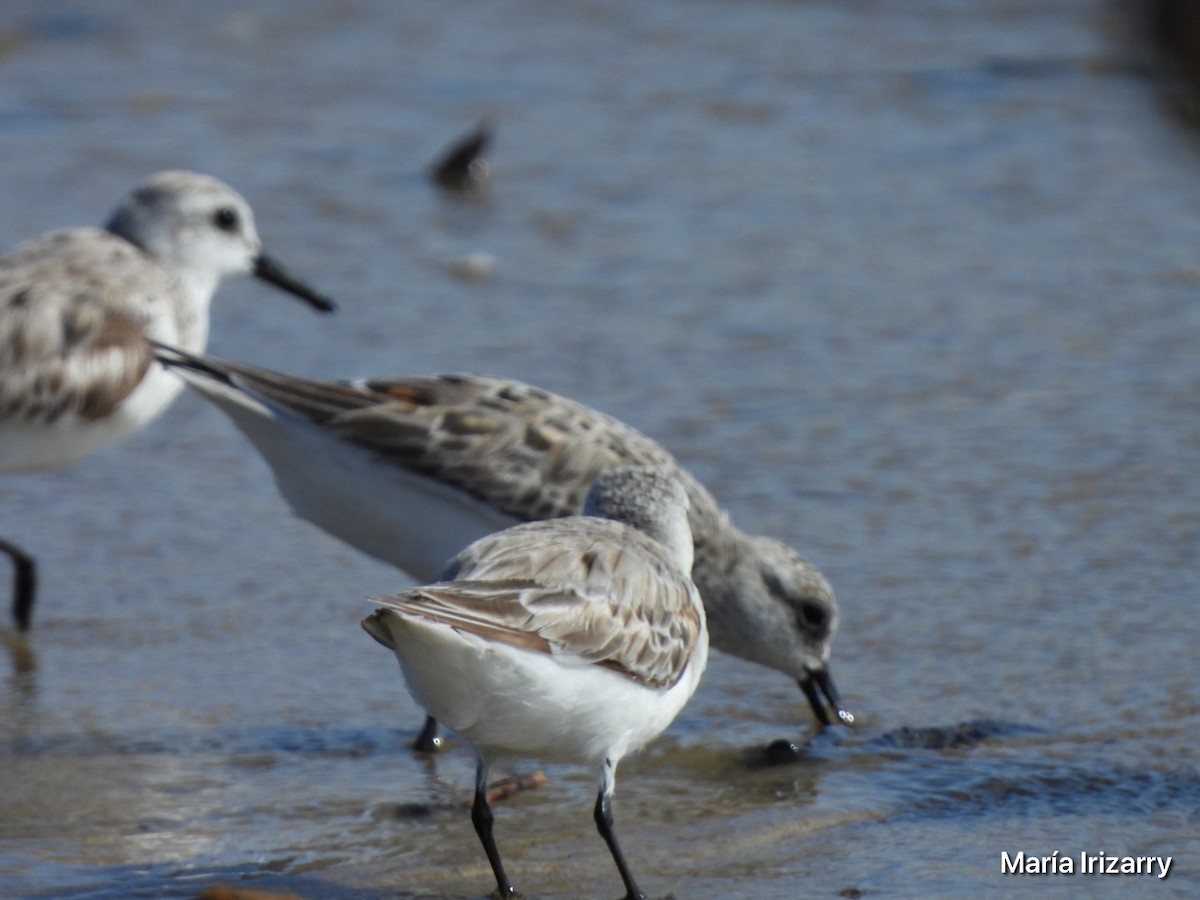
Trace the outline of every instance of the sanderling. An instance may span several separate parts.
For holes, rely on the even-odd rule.
[[[740,532],[710,493],[659,444],[620,421],[553,393],[512,380],[464,375],[365,380],[349,383],[306,380],[247,365],[161,349],[158,357],[231,417],[271,466],[279,490],[298,515],[362,551],[401,568],[421,582],[435,578],[445,560],[466,542],[519,522],[577,514],[595,477],[620,464],[651,464],[670,472],[683,483],[690,497],[689,519],[695,546],[694,579],[704,599],[715,648],[796,678],[819,722],[831,723],[828,707],[840,722],[851,723],[854,717],[842,708],[827,667],[838,620],[838,605],[830,585],[816,567],[776,539]],[[436,725],[429,719],[416,744],[422,750],[436,746]]]
[[[700,595],[688,575],[694,551],[687,518],[688,493],[671,473],[645,466],[620,466],[600,475],[588,496],[583,515],[520,524],[476,541],[451,560],[438,582],[372,601],[382,607],[362,621],[366,632],[396,653],[411,693],[431,713],[472,742],[478,755],[472,820],[504,898],[514,894],[492,835],[492,816],[486,797],[487,773],[494,760],[511,756],[584,763],[596,768],[600,785],[593,816],[618,868],[629,898],[642,898],[614,834],[611,802],[619,760],[662,733],[692,696],[707,662],[708,638]]]
[[[154,364],[147,338],[198,351],[207,343],[209,301],[223,275],[248,272],[293,294],[322,311],[333,311],[334,304],[294,278],[263,253],[249,204],[237,193],[212,177],[180,170],[157,173],[134,188],[112,215],[105,228],[73,228],[47,233],[22,244],[0,258],[0,473],[48,470],[64,466],[135,431],[164,409],[182,387],[181,381]],[[33,557],[12,543],[0,542],[16,567],[12,617],[20,631],[29,626],[36,589]]]

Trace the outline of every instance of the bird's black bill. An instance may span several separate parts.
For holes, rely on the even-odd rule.
[[[815,716],[822,725],[829,725],[834,722],[830,715],[830,709],[839,722],[848,726],[854,724],[854,715],[842,707],[838,693],[826,668],[808,672],[806,676],[797,681]]]
[[[260,254],[255,261],[254,276],[271,284],[307,302],[316,309],[323,312],[334,312],[338,305],[332,300],[318,293],[291,275],[282,267],[264,254]]]

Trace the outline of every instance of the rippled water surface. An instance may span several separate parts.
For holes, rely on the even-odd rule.
[[[185,165],[223,177],[250,198],[270,252],[344,303],[340,316],[324,320],[252,282],[227,283],[214,305],[213,352],[317,377],[469,370],[517,376],[603,408],[661,439],[713,490],[743,527],[787,539],[827,571],[843,605],[833,671],[860,727],[818,734],[795,687],[780,675],[716,654],[696,698],[659,742],[621,767],[617,826],[644,887],[679,897],[1077,895],[1195,896],[1200,890],[1197,542],[1200,537],[1200,151],[1166,109],[1151,66],[1116,5],[1096,0],[879,3],[797,2],[214,2],[199,4],[8,2],[0,12],[0,245],[61,225],[99,223],[127,187],[156,168]],[[257,456],[218,412],[187,394],[141,435],[61,473],[3,481],[0,529],[38,554],[44,577],[28,673],[13,654],[0,690],[0,896],[194,897],[211,884],[245,884],[314,898],[481,897],[493,884],[466,814],[473,764],[461,743],[430,765],[405,749],[420,720],[391,657],[358,630],[366,598],[408,582],[291,516]],[[516,884],[537,897],[616,896],[620,884],[592,824],[590,776],[550,766],[548,784],[502,804],[497,835]],[[485,202],[453,202],[430,187],[423,170],[442,146],[485,116],[496,125],[495,185]],[[1001,875],[1001,853],[1173,855],[1170,879]],[[490,278],[462,279],[453,262],[483,252],[496,259]],[[762,766],[762,748],[783,738],[803,749],[791,765]]]

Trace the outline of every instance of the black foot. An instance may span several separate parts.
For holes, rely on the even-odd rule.
[[[763,750],[763,762],[768,766],[786,765],[799,761],[804,755],[804,751],[797,744],[785,739],[780,739],[773,742]]]
[[[437,752],[445,745],[445,741],[439,734],[439,727],[437,721],[431,717],[427,717],[421,732],[413,742],[412,747],[415,752],[423,754],[432,754]]]

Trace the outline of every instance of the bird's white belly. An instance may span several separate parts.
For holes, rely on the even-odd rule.
[[[183,382],[157,365],[153,365],[139,384],[110,414],[97,419],[85,419],[71,411],[48,423],[40,421],[31,422],[9,421],[0,423],[0,473],[38,472],[61,468],[132,434],[163,411],[182,388]]]
[[[625,676],[596,665],[514,647],[455,630],[452,626],[393,615],[389,624],[404,675],[414,697],[436,718],[487,752],[593,764],[638,750],[668,726],[693,693],[699,676],[690,671],[674,687],[651,689]]]
[[[214,396],[269,464],[281,494],[298,515],[367,554],[400,568],[419,581],[436,580],[447,561],[475,539],[515,524],[517,520],[455,488],[378,459],[375,453],[328,435],[315,426],[295,420],[280,423],[275,417]]]

